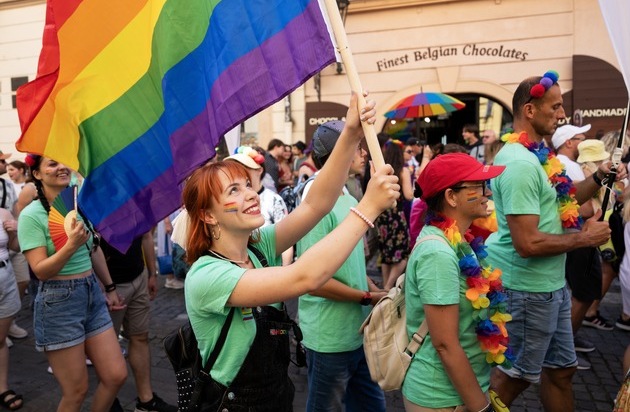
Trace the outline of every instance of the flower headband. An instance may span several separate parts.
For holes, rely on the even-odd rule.
[[[39,155],[28,153],[30,154],[27,154],[24,161],[29,167],[33,167],[36,163],[38,159],[40,157]]]
[[[551,87],[558,82],[559,76],[557,72],[553,70],[548,70],[543,76],[541,80],[530,89],[530,96],[537,99],[543,97],[546,91]]]
[[[247,146],[241,146],[236,149],[235,148],[234,154],[243,154],[252,158],[259,165],[264,163],[264,156],[262,155],[256,150],[251,147]]]

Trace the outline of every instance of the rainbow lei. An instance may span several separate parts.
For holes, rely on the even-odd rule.
[[[583,222],[578,210],[580,206],[575,198],[576,189],[571,179],[567,174],[564,166],[551,150],[542,143],[537,143],[530,141],[526,132],[519,133],[508,133],[502,136],[500,140],[511,144],[518,143],[522,145],[537,157],[547,176],[550,183],[557,193],[556,197],[558,202],[558,211],[564,228],[580,229]]]
[[[463,241],[455,220],[442,215],[430,215],[427,223],[438,228],[444,232],[445,236],[460,259],[459,264],[460,272],[466,278],[466,282],[469,288],[466,292],[466,298],[470,301],[473,308],[473,318],[477,323],[475,329],[482,351],[486,353],[486,361],[492,365],[500,365],[506,368],[511,368],[514,357],[508,345],[508,334],[505,324],[513,318],[507,312],[506,296],[501,279],[501,269],[493,268],[484,261],[487,256],[486,248],[481,237],[473,238],[467,233]]]

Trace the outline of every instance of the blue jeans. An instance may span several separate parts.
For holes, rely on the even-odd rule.
[[[551,292],[534,293],[511,290],[507,290],[508,298],[508,311],[514,319],[506,324],[509,335],[510,344],[516,359],[511,369],[505,369],[499,366],[504,373],[513,378],[520,379],[533,383],[539,382],[542,368],[556,369],[573,367],[577,365],[577,359],[574,348],[571,320],[571,295],[566,285],[561,289]]]
[[[353,351],[334,353],[322,353],[307,349],[308,379],[308,387],[307,412],[338,412],[344,410],[343,406],[345,402],[345,410],[349,412],[384,412],[386,408],[384,394],[378,385],[371,380],[369,370],[365,358],[363,346]]]

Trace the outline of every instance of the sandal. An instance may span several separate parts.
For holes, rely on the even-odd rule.
[[[8,390],[0,394],[0,405],[5,408],[9,410],[16,410],[20,409],[23,405],[23,395],[17,395],[15,391],[11,390]],[[20,403],[16,405],[16,402]]]

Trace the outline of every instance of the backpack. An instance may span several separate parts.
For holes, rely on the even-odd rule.
[[[293,211],[301,202],[304,190],[307,184],[308,183],[314,180],[315,176],[311,176],[306,180],[300,183],[293,187],[288,186],[282,189],[279,194],[285,203],[289,213]]]
[[[198,347],[198,343],[189,320],[183,325],[167,335],[163,341],[164,350],[175,372],[176,378],[178,398],[178,407],[180,412],[199,412],[205,397],[205,390],[212,381],[210,372],[223,347],[236,309],[232,307],[223,325],[216,345],[209,357],[207,363],[203,367],[203,361]],[[268,262],[262,253],[252,245],[247,246],[253,252],[264,267],[268,267]]]
[[[406,310],[404,288],[404,280],[405,276],[403,273],[398,279],[395,287],[390,290],[387,295],[379,300],[363,323],[359,331],[363,336],[364,351],[372,380],[377,383],[385,391],[397,390],[401,388],[407,370],[414,355],[422,344],[428,332],[428,327],[425,319],[409,341],[406,325]],[[431,240],[437,240],[447,243],[442,237],[435,235],[428,235],[418,240],[414,248],[424,241]]]

